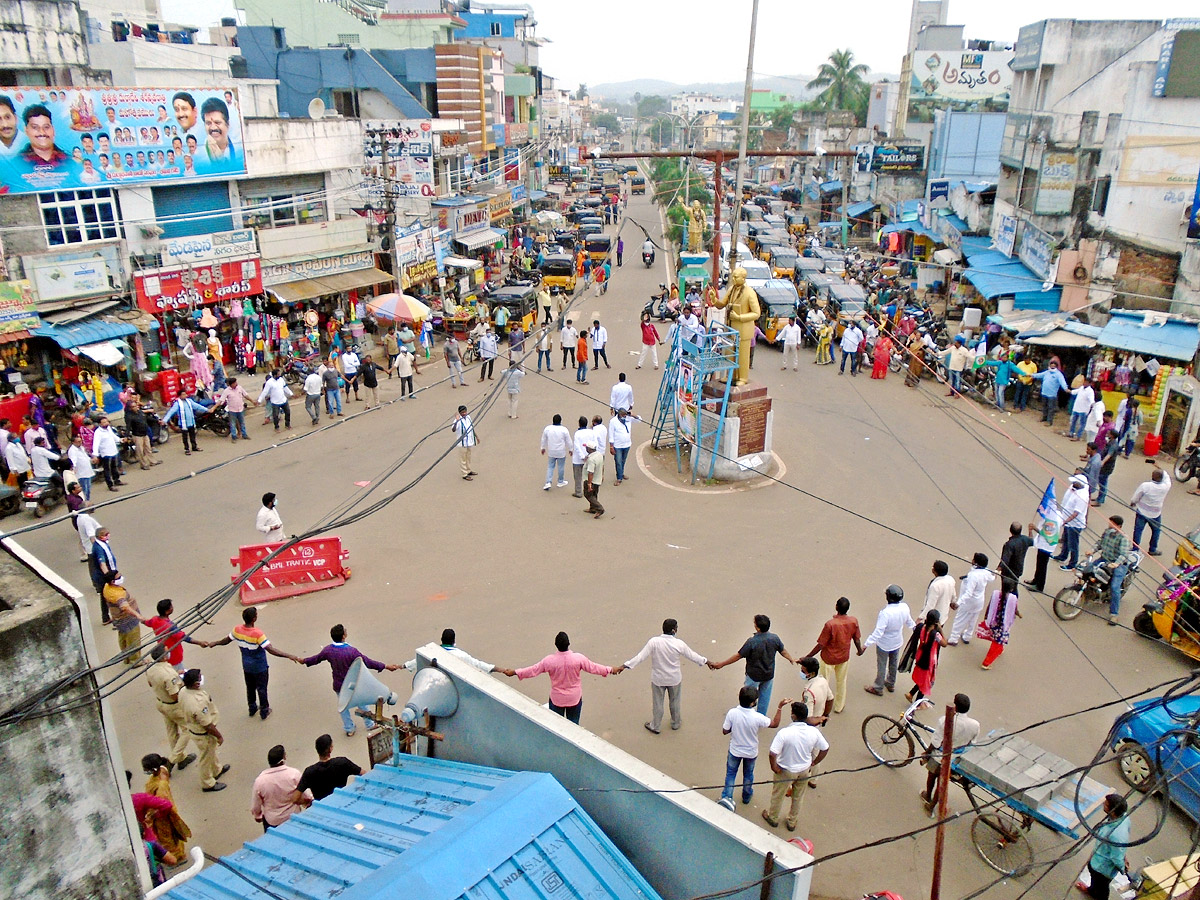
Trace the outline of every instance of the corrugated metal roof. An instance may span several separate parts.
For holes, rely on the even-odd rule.
[[[379,900],[403,897],[409,900],[546,900],[551,897],[585,897],[591,900],[659,900],[658,895],[555,779],[549,774],[511,771],[406,755],[399,766],[380,765],[227,857],[165,895],[172,900],[268,900],[270,895],[252,885],[260,885],[285,900]]]
[[[1167,318],[1164,314],[1119,311],[1113,310],[1109,321],[1101,331],[1098,342],[1103,346],[1154,356],[1161,356],[1171,359],[1189,361],[1195,356],[1200,342],[1200,331],[1196,323]]]
[[[928,238],[936,242],[942,242],[940,237],[924,227],[919,221],[905,221],[903,222],[895,222],[885,225],[881,230],[881,235],[886,235],[895,232],[911,232]]]
[[[992,247],[992,241],[990,237],[985,235],[979,236],[964,235],[961,242],[963,254],[969,259],[978,254],[989,251]]]
[[[47,338],[54,341],[64,349],[72,350],[80,346],[126,337],[137,334],[137,329],[128,323],[110,321],[99,319],[89,319],[60,325],[44,324],[31,330],[31,334],[35,337]]]
[[[1014,260],[995,250],[984,250],[966,254],[971,268],[979,269],[986,268],[992,268],[1012,264]]]
[[[945,221],[956,229],[960,234],[964,234],[970,230],[968,223],[956,214],[950,214],[943,217]]]
[[[987,267],[982,269],[973,266],[963,272],[963,278],[972,284],[985,297],[989,299],[999,296],[1035,293],[1040,291],[1041,280],[1019,261],[1009,261],[1005,264]]]

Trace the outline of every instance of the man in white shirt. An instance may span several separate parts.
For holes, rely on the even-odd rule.
[[[652,718],[643,725],[650,733],[659,734],[664,710],[663,699],[664,693],[669,701],[672,731],[681,728],[681,685],[682,677],[680,659],[685,658],[701,666],[705,666],[708,660],[694,651],[684,642],[677,637],[678,624],[675,619],[669,618],[663,621],[663,634],[650,638],[640,652],[624,664],[627,669],[632,669],[649,657],[651,664],[650,683],[652,698]]]
[[[591,341],[594,359],[594,368],[598,369],[602,357],[606,368],[611,368],[608,361],[605,348],[607,343],[608,336],[606,328],[600,324],[599,319],[594,319],[590,334]]]
[[[618,408],[617,413],[610,421],[608,427],[608,437],[609,451],[614,457],[616,469],[616,486],[629,479],[625,478],[625,467],[632,444],[631,427],[634,419],[625,408]]]
[[[1151,531],[1150,545],[1148,552],[1152,557],[1161,555],[1158,545],[1162,525],[1161,520],[1165,499],[1171,487],[1171,480],[1161,468],[1155,468],[1152,473],[1151,480],[1142,483],[1135,491],[1130,503],[1135,510],[1135,521],[1132,539],[1134,545],[1139,547],[1144,527],[1149,524]]]
[[[555,469],[557,468],[557,487],[563,487],[567,485],[565,478],[565,459],[572,450],[572,439],[569,431],[562,423],[561,414],[554,414],[551,425],[546,426],[543,431],[540,444],[541,454],[548,457],[546,480],[543,490],[547,491],[551,489],[554,478]]]
[[[683,333],[682,338],[697,343],[699,337],[703,332],[703,328],[697,315],[691,307],[687,307],[678,320],[678,324]]]
[[[840,346],[842,353],[839,375],[844,374],[848,357],[851,365],[851,374],[857,376],[859,361],[859,350],[864,338],[863,333],[856,322],[851,321],[843,332]]]
[[[877,676],[875,682],[864,687],[867,692],[881,697],[885,688],[890,692],[894,692],[899,656],[904,638],[904,630],[915,627],[908,605],[903,602],[904,592],[898,585],[892,584],[885,589],[886,606],[879,613],[874,631],[869,635],[862,648],[858,650],[858,655],[862,655],[867,647],[875,644],[877,655]]]
[[[456,646],[456,634],[453,628],[446,628],[442,632],[440,644],[441,648],[481,672],[490,673],[501,667],[477,659]],[[408,671],[417,671],[417,660],[414,658],[404,663],[403,668]]]
[[[1087,518],[1090,505],[1088,480],[1085,475],[1078,473],[1070,477],[1070,485],[1063,498],[1060,507],[1062,516],[1060,551],[1053,559],[1065,564],[1059,567],[1064,570],[1071,570],[1078,564],[1080,537],[1087,524]]]
[[[827,320],[824,311],[818,307],[815,306],[808,311],[806,321],[812,340],[816,341],[816,334],[825,324]]]
[[[591,429],[595,438],[597,448],[601,454],[607,453],[608,447],[608,433],[601,416],[595,414],[591,421]]]
[[[574,359],[579,335],[578,331],[572,324],[572,320],[567,319],[560,330],[560,340],[562,356],[562,365],[564,369],[574,368]]]
[[[14,434],[10,434],[8,443],[5,449],[5,460],[10,472],[14,475],[19,490],[30,475],[31,466],[29,457],[19,437]]]
[[[585,416],[581,416],[578,421],[578,428],[573,437],[572,461],[575,489],[573,496],[577,498],[583,498],[583,482],[584,468],[588,455],[586,445],[595,443],[594,435]]]
[[[93,452],[100,462],[106,483],[110,491],[116,491],[117,487],[124,484],[119,478],[119,446],[116,434],[112,428],[108,416],[102,416],[94,433],[93,442]],[[12,465],[10,460],[10,470]]]
[[[791,802],[785,824],[789,831],[794,831],[798,823],[798,814],[806,793],[805,783],[810,769],[820,764],[828,753],[829,744],[819,730],[808,723],[809,713],[807,705],[802,702],[791,702],[792,723],[779,731],[771,743],[769,758],[774,777],[770,806],[762,812],[763,819],[773,828],[778,826],[780,812],[785,795],[791,790]]]
[[[315,369],[306,376],[303,386],[305,397],[305,410],[311,418],[311,425],[316,426],[319,421],[319,413],[321,397],[323,392],[322,381],[322,374],[319,369]]]
[[[83,447],[82,437],[77,435],[73,440],[67,451],[67,457],[72,466],[75,476],[81,487],[84,499],[90,501],[91,485],[95,474],[91,459]]]
[[[47,447],[46,438],[37,438],[30,454],[31,464],[34,478],[41,479],[52,479],[55,473],[51,463],[60,459],[59,454],[53,452]]]
[[[790,699],[780,700],[774,718],[770,719],[756,708],[759,696],[758,689],[752,685],[742,686],[739,692],[739,704],[728,711],[723,722],[722,733],[730,736],[725,783],[719,804],[730,811],[734,811],[733,791],[738,770],[742,768],[742,801],[744,805],[749,804],[754,792],[754,770],[759,751],[758,734],[762,728],[778,728],[783,708],[790,703]]]
[[[458,436],[456,443],[459,447],[461,471],[463,480],[472,481],[476,474],[471,467],[471,458],[472,450],[478,443],[472,420],[467,413],[466,405],[459,405],[456,418],[451,427],[452,431]]]
[[[950,607],[956,611],[954,622],[947,641],[947,646],[956,646],[960,639],[965,644],[969,644],[975,632],[976,626],[983,611],[987,595],[986,589],[996,575],[988,569],[989,560],[986,554],[978,552],[973,555],[973,569],[963,576],[958,598]]]
[[[626,375],[623,371],[618,377],[618,382],[612,388],[610,394],[610,413],[615,414],[620,408],[631,412],[634,404],[634,395],[632,386],[627,383]]]
[[[943,624],[948,621],[951,608],[956,598],[956,592],[955,579],[948,574],[948,564],[941,560],[937,560],[933,563],[932,570],[933,577],[927,588],[924,603],[917,618],[923,622],[929,610],[937,609],[940,614],[940,620]]]
[[[938,793],[937,788],[942,756],[941,751],[945,728],[945,715],[938,718],[934,733],[936,737],[936,744],[925,758],[927,773],[926,789],[920,795],[927,813],[932,816],[938,804]],[[957,693],[954,698],[955,715],[952,730],[952,751],[959,751],[973,743],[978,738],[980,731],[980,723],[967,715],[971,705],[970,697],[963,693]]]
[[[798,371],[798,353],[802,335],[802,329],[797,323],[795,316],[790,316],[788,324],[777,333],[776,343],[783,341],[783,353],[781,369],[785,371],[789,357],[792,361],[794,371]]]
[[[285,427],[290,430],[292,426],[290,422],[290,406],[287,399],[294,395],[279,369],[275,369],[266,381],[258,399],[258,403],[268,400],[271,417],[275,430],[279,431],[279,420],[281,413],[284,418]]]
[[[351,347],[341,356],[341,360],[347,391],[347,400],[349,399],[348,392],[353,387],[356,401],[360,401],[359,393],[359,372],[361,361],[355,347]]]
[[[284,540],[284,534],[282,520],[276,508],[276,494],[271,491],[262,495],[262,506],[258,512],[256,519],[256,529],[265,536],[268,543],[280,542]]]
[[[92,514],[93,508],[88,506],[75,515],[75,524],[82,549],[81,562],[87,562],[97,532],[101,526]]]
[[[485,377],[491,381],[494,377],[495,362],[498,355],[498,349],[499,341],[494,331],[488,329],[479,340],[478,347],[479,356],[481,360],[479,381],[483,381]]]
[[[1071,413],[1068,435],[1073,441],[1081,441],[1087,418],[1095,403],[1095,393],[1090,381],[1085,378],[1081,386],[1070,391],[1074,396]]]

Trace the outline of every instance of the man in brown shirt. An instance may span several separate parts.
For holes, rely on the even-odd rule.
[[[842,596],[836,603],[836,615],[825,623],[814,647],[807,656],[820,656],[820,676],[825,678],[834,688],[834,700],[833,711],[838,714],[843,710],[845,702],[850,648],[852,644],[862,654],[861,634],[858,621],[855,617],[849,616],[850,600]]]

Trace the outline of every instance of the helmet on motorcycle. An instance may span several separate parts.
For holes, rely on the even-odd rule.
[[[905,596],[902,588],[895,584],[890,584],[885,591],[885,597],[888,603],[892,603],[901,602]]]

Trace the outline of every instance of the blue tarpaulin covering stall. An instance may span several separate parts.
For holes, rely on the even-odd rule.
[[[51,339],[63,349],[72,350],[81,346],[128,337],[137,333],[137,329],[129,324],[93,318],[66,324],[53,324],[45,323],[30,331],[31,336]]]
[[[881,229],[881,235],[886,235],[895,232],[911,232],[918,235],[923,236],[940,243],[941,241],[940,237],[925,227],[918,221],[891,222]]]
[[[987,252],[992,249],[992,241],[990,236],[982,236],[964,235],[961,242],[963,255],[969,259],[977,254]]]
[[[1113,310],[1109,321],[1101,331],[1098,342],[1103,346],[1146,355],[1190,362],[1195,357],[1200,341],[1200,327],[1195,323],[1172,318],[1160,313]]]

